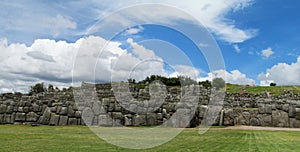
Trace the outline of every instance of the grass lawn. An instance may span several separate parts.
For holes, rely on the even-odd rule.
[[[143,150],[144,151],[203,151],[280,151],[300,151],[300,132],[282,131],[256,131],[234,130],[210,130],[203,135],[199,135],[197,129],[185,129],[179,136],[165,144],[151,149]],[[72,151],[135,151],[128,149],[124,149],[107,143],[96,136],[86,127],[82,126],[55,127],[51,126],[39,126],[35,127],[22,125],[0,125],[0,152],[11,151],[56,151],[54,152]]]
[[[282,94],[284,90],[290,90],[294,92],[292,93],[299,94],[300,94],[300,86],[272,86],[274,87],[266,86],[246,86],[246,89],[248,93],[257,94],[259,94],[265,91],[270,92],[274,95],[277,96],[278,96]],[[245,86],[233,84],[227,84],[226,87],[226,91],[229,93],[240,93],[240,92],[244,87]]]

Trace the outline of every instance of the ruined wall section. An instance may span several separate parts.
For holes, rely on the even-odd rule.
[[[16,93],[0,94],[0,124],[21,124],[44,125],[62,126],[67,125],[85,125],[85,124],[97,126],[152,126],[161,125],[172,117],[174,113],[189,109],[193,116],[188,127],[195,127],[199,125],[205,116],[209,116],[207,112],[210,106],[210,100],[211,90],[199,87],[199,98],[196,105],[192,104],[193,99],[185,95],[184,89],[177,87],[167,87],[164,102],[160,101],[162,92],[150,95],[148,86],[144,89],[130,88],[130,93],[135,100],[119,103],[116,98],[114,90],[110,84],[106,84],[96,85],[96,89],[88,84],[83,84],[81,88],[77,92],[70,89],[61,91],[57,90],[52,90],[44,93],[31,95]],[[223,104],[218,103],[218,106],[222,105],[221,110],[213,125],[240,125],[263,126],[286,127],[300,128],[300,96],[287,91],[280,97],[271,96],[266,93],[258,94],[250,94],[246,93],[240,94],[226,94]],[[185,119],[178,119],[179,121],[172,121],[172,126],[179,127],[184,126]],[[126,98],[121,98],[126,101]]]

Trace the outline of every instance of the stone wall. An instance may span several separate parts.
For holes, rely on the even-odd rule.
[[[195,127],[201,124],[205,117],[210,117],[209,111],[211,107],[217,107],[217,116],[212,125],[243,125],[262,126],[291,127],[300,128],[300,95],[295,95],[288,91],[281,96],[277,97],[271,96],[267,93],[257,94],[249,94],[245,93],[239,94],[226,94],[223,103],[219,102],[211,104],[211,97],[216,91],[199,87],[195,90],[195,86],[188,86],[181,89],[178,87],[168,87],[160,86],[153,91],[154,88],[150,88],[140,89],[133,87],[128,88],[107,84],[95,85],[83,84],[81,88],[66,89],[62,91],[56,90],[51,90],[45,93],[32,95],[16,93],[0,94],[0,124],[21,124],[44,125],[76,125],[115,126],[154,126],[163,124],[165,122],[172,123],[171,126],[178,127],[186,126],[187,120],[191,123],[186,127]],[[126,92],[131,94],[129,96]]]

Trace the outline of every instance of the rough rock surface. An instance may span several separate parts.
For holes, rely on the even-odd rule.
[[[270,96],[266,93],[258,94],[249,94],[247,93],[233,94],[228,93],[224,96],[213,89],[206,89],[202,87],[192,85],[180,88],[176,87],[165,88],[165,93],[162,85],[158,85],[155,91],[151,92],[149,87],[142,89],[131,87],[128,89],[122,84],[115,84],[112,86],[108,84],[94,85],[83,83],[80,88],[66,89],[62,91],[58,90],[54,90],[40,94],[27,95],[29,94],[12,93],[0,94],[0,124],[23,124],[64,125],[83,125],[106,126],[148,126],[167,125],[177,127],[195,127],[203,123],[209,124],[208,120],[215,125],[222,124],[226,126],[242,125],[282,127],[300,128],[300,96],[287,91],[278,97]]]

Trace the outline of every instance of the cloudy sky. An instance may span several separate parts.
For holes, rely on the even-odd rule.
[[[77,84],[82,81],[98,82],[119,81],[133,78],[140,80],[151,74],[157,74],[166,76],[187,75],[198,80],[210,80],[214,77],[223,77],[228,83],[265,85],[274,82],[280,85],[300,85],[300,9],[300,2],[296,1],[266,0],[261,1],[255,0],[188,0],[184,1],[176,0],[137,0],[128,2],[120,0],[76,1],[46,1],[42,2],[26,0],[22,1],[10,1],[2,0],[0,4],[0,92],[6,92],[17,91],[26,92],[30,86],[38,82],[50,83],[59,87],[65,87]]]

